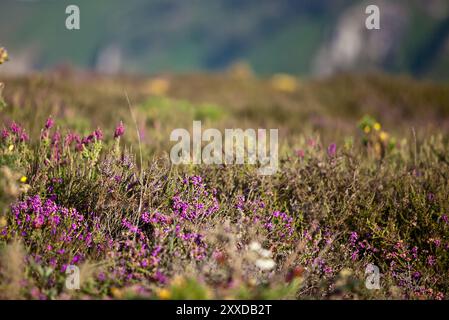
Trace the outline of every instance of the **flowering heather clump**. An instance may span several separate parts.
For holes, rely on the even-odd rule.
[[[194,176],[190,177],[186,177],[182,183],[182,190],[172,198],[173,204],[172,206],[174,214],[181,219],[192,221],[205,218],[217,212],[219,208],[218,200],[215,196],[215,190],[208,191],[200,176]]]
[[[336,153],[336,145],[337,144],[333,143],[329,145],[327,151],[329,157],[334,157]]]
[[[29,137],[25,130],[19,125],[14,122],[13,122],[8,126],[10,127],[2,129],[1,133],[1,137],[4,142],[8,143],[28,142],[29,138]]]
[[[428,287],[431,283],[439,282],[440,272],[444,272],[444,264],[437,264],[436,256],[431,253],[441,250],[443,252],[449,250],[449,242],[446,242],[446,248],[442,247],[443,242],[439,239],[430,238],[424,246],[420,248],[416,246],[411,247],[402,240],[389,244],[383,244],[377,247],[372,244],[374,241],[372,235],[362,240],[356,232],[352,232],[349,237],[349,242],[350,246],[353,250],[351,257],[354,261],[365,258],[378,260],[383,262],[388,269],[389,273],[397,282],[398,286],[407,288],[411,291],[410,294],[416,296],[429,295],[429,291],[432,297],[436,297],[443,294]],[[427,274],[426,280],[421,277],[423,273]]]
[[[269,236],[277,240],[277,241],[282,240],[293,235],[294,231],[293,222],[293,218],[288,216],[285,212],[275,211],[270,215],[268,216],[265,223],[265,228],[269,231]]]
[[[27,198],[12,205],[11,210],[12,215],[11,220],[0,232],[2,239],[6,241],[9,239],[20,237],[23,241],[25,245],[33,247],[32,258],[47,262],[52,268],[60,268],[65,272],[65,267],[69,264],[80,262],[87,256],[99,257],[104,254],[104,251],[108,244],[107,240],[101,233],[98,217],[92,214],[85,215],[78,213],[76,209],[59,206],[51,200],[43,200],[40,196],[36,195]],[[43,239],[37,243],[36,239]]]
[[[156,240],[160,245],[160,249],[155,254],[163,250],[162,245],[165,245],[167,241],[175,241],[179,244],[179,248],[175,250],[175,254],[179,257],[185,256],[190,257],[196,260],[203,260],[207,253],[207,245],[204,234],[195,231],[200,223],[203,223],[207,218],[211,218],[219,211],[219,204],[214,190],[210,191],[200,176],[192,176],[190,177],[185,177],[176,193],[172,198],[171,203],[171,208],[164,214],[157,211],[151,213],[144,212],[141,219],[145,225],[152,226],[154,236]]]

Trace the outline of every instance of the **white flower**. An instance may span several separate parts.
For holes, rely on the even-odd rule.
[[[260,248],[261,250],[261,246],[258,242],[254,241],[250,243],[249,247],[251,251],[259,252]]]
[[[259,252],[260,256],[262,256],[264,258],[270,258],[272,254],[271,251],[264,249],[260,249]]]
[[[271,259],[257,259],[255,263],[257,267],[261,269],[262,270],[269,270],[273,269],[276,265],[274,261]]]

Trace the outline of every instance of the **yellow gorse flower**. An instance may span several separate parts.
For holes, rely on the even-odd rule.
[[[364,132],[367,134],[370,133],[371,129],[369,126],[365,126],[364,128]]]
[[[22,176],[20,179],[21,184],[22,183],[26,183],[27,181],[27,177],[26,176]]]
[[[373,127],[375,127],[373,128],[377,131],[381,130],[381,124],[377,122],[376,122]]]
[[[162,300],[166,300],[170,299],[171,295],[170,291],[168,289],[164,288],[157,290],[157,294],[158,298]]]
[[[14,145],[11,144],[8,148],[8,152],[9,150],[10,152],[14,150]]]
[[[380,140],[384,142],[387,140],[388,140],[389,136],[388,133],[384,132],[386,131],[381,131],[379,135]]]
[[[118,288],[114,287],[113,286],[110,290],[112,296],[117,299],[121,299],[123,296],[123,291]]]

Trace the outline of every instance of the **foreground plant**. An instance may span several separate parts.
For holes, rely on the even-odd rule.
[[[283,299],[306,298],[446,298],[449,255],[447,204],[448,193],[447,168],[444,155],[449,149],[446,139],[438,135],[422,142],[417,151],[400,145],[390,148],[384,143],[382,153],[372,155],[371,148],[382,141],[380,124],[366,119],[362,121],[364,136],[349,147],[333,143],[325,147],[316,139],[305,139],[300,152],[282,159],[278,174],[262,178],[255,169],[244,166],[173,167],[165,158],[155,158],[147,163],[137,164],[132,154],[124,145],[125,126],[120,122],[113,132],[104,134],[100,128],[84,135],[63,128],[51,116],[43,125],[38,139],[31,139],[24,127],[12,121],[4,125],[0,139],[1,188],[0,199],[4,207],[0,217],[0,248],[5,256],[12,256],[19,272],[11,275],[12,268],[4,258],[0,261],[2,297],[46,299],[67,298],[148,298],[152,299],[201,298]],[[365,288],[365,268],[371,262],[381,269],[383,287],[376,292]],[[70,264],[81,269],[81,289],[72,291],[67,289],[65,271]]]

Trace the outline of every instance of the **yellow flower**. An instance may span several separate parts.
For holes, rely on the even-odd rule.
[[[168,289],[164,288],[162,289],[158,289],[157,292],[157,296],[160,298],[158,299],[166,300],[170,299],[171,295],[170,291]]]
[[[364,132],[367,134],[370,133],[371,129],[369,126],[365,126],[364,128]]]
[[[373,127],[374,127],[375,130],[378,131],[381,129],[381,124],[377,122],[376,122]]]
[[[384,132],[386,131],[381,131],[379,135],[380,140],[384,142],[384,141],[388,140],[389,136],[388,133]]]
[[[288,92],[295,92],[299,86],[298,82],[296,78],[290,75],[286,74],[277,74],[272,77],[271,83],[274,89],[281,91]]]
[[[114,287],[113,286],[110,290],[112,296],[115,298],[119,299],[123,297],[123,292],[118,288]]]
[[[8,148],[8,149],[10,152],[14,150],[14,145],[11,144]]]
[[[20,179],[21,184],[22,183],[26,183],[27,181],[27,177],[26,176],[22,176]]]
[[[5,217],[1,217],[0,220],[0,227],[2,227],[2,228],[6,226],[7,225],[7,221]]]

